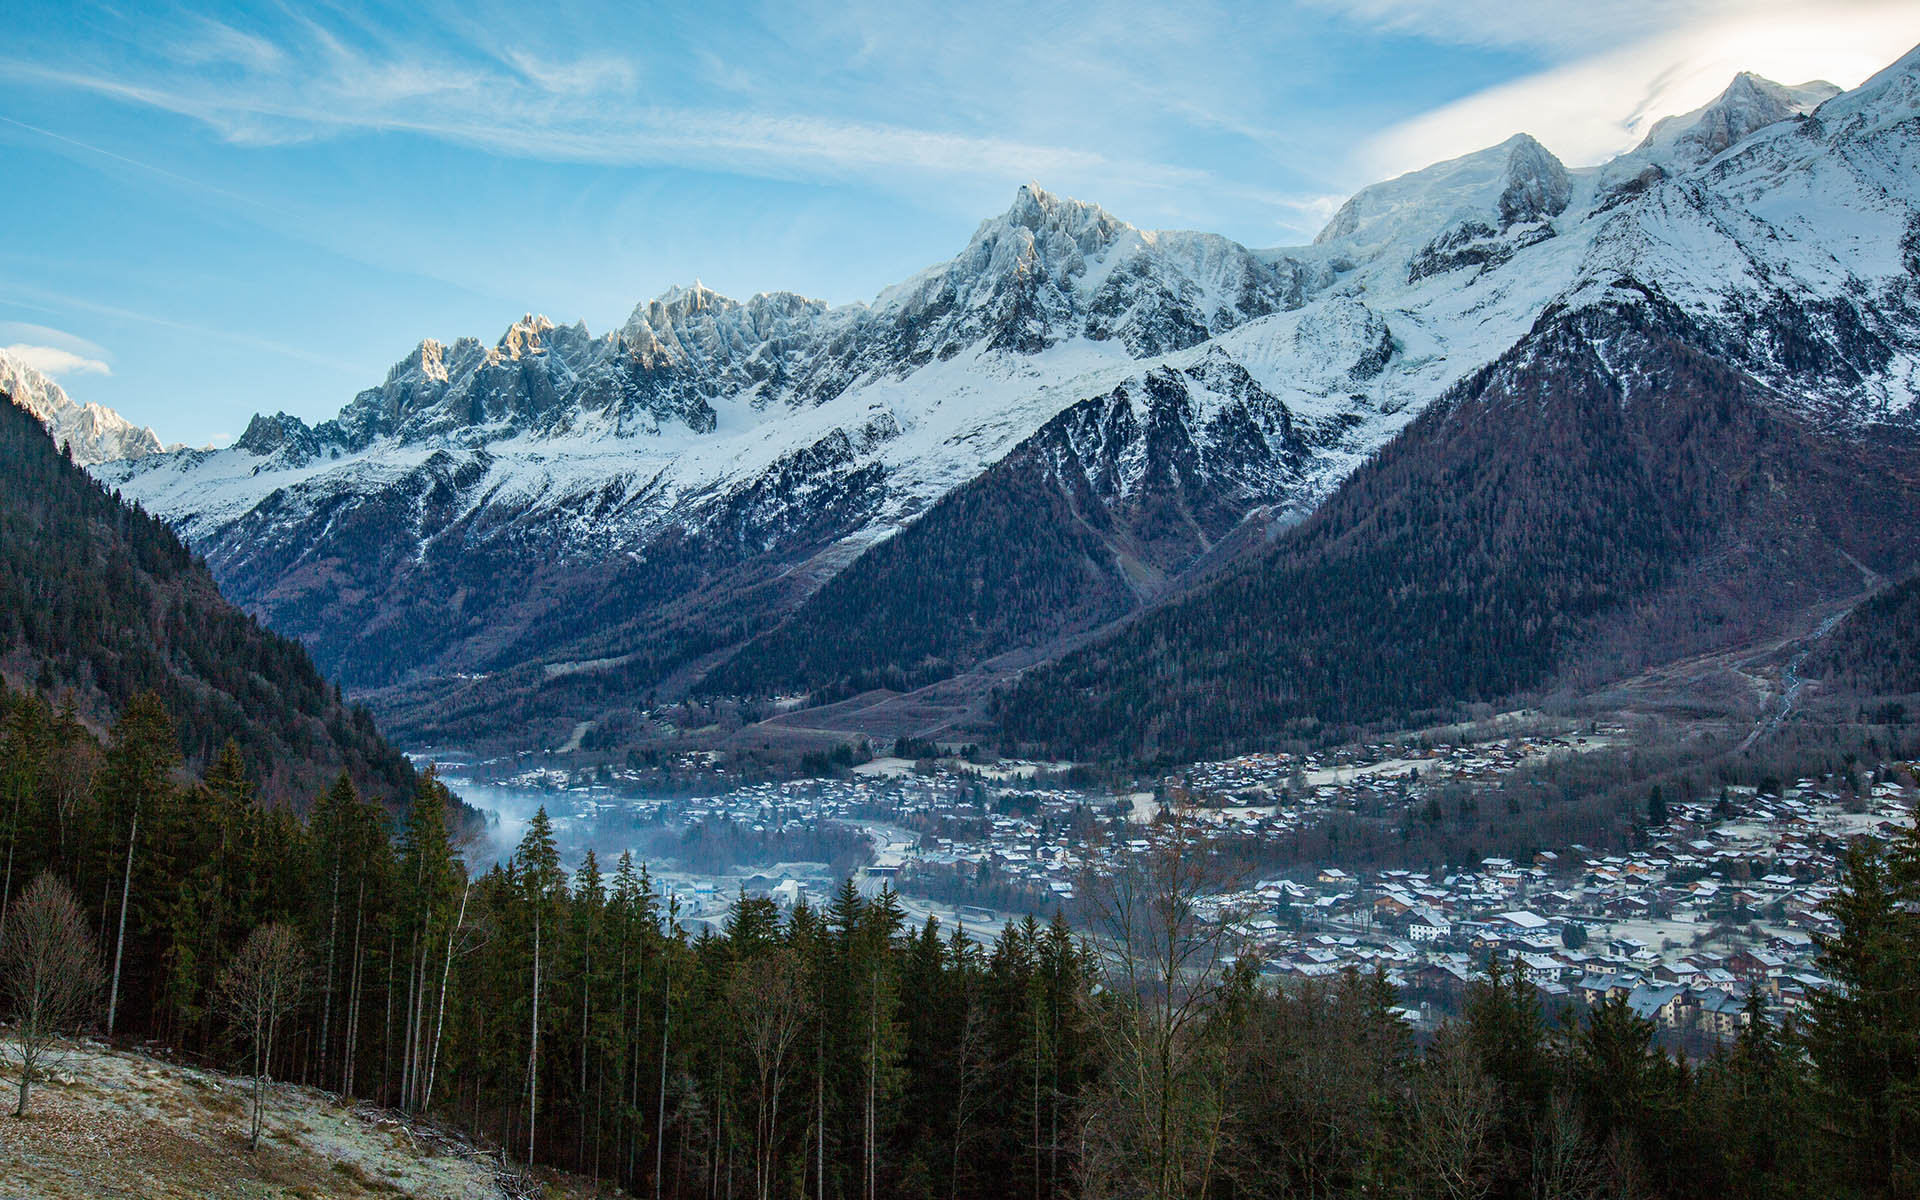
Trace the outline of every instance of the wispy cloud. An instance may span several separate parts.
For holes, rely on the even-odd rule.
[[[103,359],[110,357],[104,347],[90,340],[47,325],[22,321],[0,321],[0,338],[18,341],[29,341],[56,347],[78,354]]]
[[[103,360],[84,356],[58,347],[20,343],[4,346],[5,353],[26,366],[55,378],[81,374],[112,375],[111,366]]]
[[[1722,91],[1738,71],[1749,70],[1789,85],[1820,79],[1852,87],[1920,41],[1920,3],[1882,0],[1762,0],[1751,7],[1704,3],[1691,5],[1696,22],[1570,59],[1559,65],[1474,94],[1394,126],[1367,140],[1352,164],[1356,182],[1398,174],[1497,143],[1517,132],[1531,133],[1572,166],[1596,163],[1633,147],[1658,118],[1699,107]],[[1346,0],[1355,9],[1376,10],[1384,19],[1425,22],[1437,7],[1422,0]],[[1459,37],[1476,30],[1494,6],[1469,3],[1460,6]]]
[[[120,154],[52,130],[0,115],[0,122],[86,153],[151,175],[183,188],[284,217],[294,215],[265,204],[254,198],[177,173],[144,161]],[[0,62],[0,73],[4,73],[5,65]]]
[[[1323,51],[1295,34],[1298,15],[1201,0],[1173,12],[1149,0],[1115,0],[1091,10],[985,0],[960,9],[887,0],[780,0],[721,21],[666,15],[640,23],[621,7],[588,16],[572,9],[522,37],[500,37],[508,12],[444,8],[428,0],[405,20],[374,21],[349,5],[165,23],[156,33],[131,25],[123,37],[55,55],[0,49],[0,81],[35,90],[83,93],[191,119],[231,146],[267,149],[408,135],[527,162],[695,170],[754,180],[869,188],[951,216],[982,215],[1027,179],[1101,203],[1142,224],[1207,227],[1265,243],[1308,235],[1340,180],[1326,123],[1275,119],[1297,113],[1282,96],[1309,87]]]
[[[338,358],[312,352],[233,329],[189,322],[47,289],[15,285],[0,302],[41,312],[54,310],[88,313],[117,320],[127,321],[273,354],[313,366],[339,370],[346,369]],[[94,354],[105,355],[104,351],[90,342],[63,334],[65,351],[86,358],[89,347]],[[0,330],[47,329],[22,322],[0,322]]]
[[[637,90],[644,73],[636,63],[608,54],[549,58],[516,48],[484,61],[432,61],[405,47],[357,46],[310,21],[302,25],[298,43],[284,46],[207,21],[197,39],[178,48],[170,61],[194,70],[118,66],[108,71],[0,57],[0,77],[87,92],[183,115],[202,122],[232,144],[260,147],[290,145],[355,133],[414,133],[514,157],[608,165],[664,164],[722,168],[780,177],[868,175],[886,171],[965,175],[1110,176],[1149,186],[1191,188],[1212,178],[1203,170],[1110,156],[1097,150],[910,124],[785,111],[690,107],[657,103]],[[708,71],[744,86],[745,72],[708,54]]]
[[[957,8],[886,0],[780,0],[726,21],[569,10],[529,30],[513,10],[426,1],[402,15],[357,11],[351,3],[232,16],[131,20],[122,35],[54,54],[0,50],[0,82],[101,97],[190,118],[233,147],[271,148],[403,134],[528,162],[686,168],[742,178],[880,187],[929,207],[971,207],[1026,178],[1106,204],[1130,219],[1223,228],[1245,239],[1305,235],[1340,196],[1371,181],[1531,132],[1572,163],[1592,162],[1631,146],[1655,118],[1702,104],[1743,68],[1795,83],[1819,75],[1847,85],[1920,39],[1920,0],[1391,0],[1292,0],[1270,9],[1206,0],[1171,8],[1145,0],[1066,8],[991,0]]]
[[[1533,48],[1589,53],[1595,48],[1636,41],[1665,29],[1737,16],[1757,18],[1808,6],[1804,0],[1536,0],[1518,5],[1506,0],[1310,0],[1317,6],[1379,31],[1407,35],[1442,44]]]
[[[12,342],[4,347],[6,353],[18,361],[45,374],[56,377],[83,374],[112,375],[110,356],[105,348],[92,341],[47,325],[18,321],[0,321],[0,338]]]

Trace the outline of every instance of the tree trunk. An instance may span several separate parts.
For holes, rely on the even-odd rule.
[[[876,1121],[875,1117],[877,1082],[877,1032],[879,999],[877,970],[874,975],[870,1003],[870,1033],[865,1113],[866,1155],[864,1189],[865,1200],[876,1200]]]
[[[390,925],[387,959],[389,968],[384,995],[384,1007],[382,1049],[381,1090],[382,1100],[392,1103],[391,1080],[391,1036],[393,987],[395,979],[394,954],[396,947],[395,936]]]
[[[267,1074],[271,1069],[271,1058],[277,1023],[277,1018],[270,1014],[265,1024],[265,1038],[256,1038],[256,1051],[259,1056],[256,1063],[253,1115],[248,1147],[249,1151],[257,1151],[263,1122],[264,1091]]]
[[[420,1100],[424,1087],[425,1057],[427,1050],[427,1006],[431,983],[428,973],[428,957],[430,949],[430,924],[423,931],[417,950],[417,961],[413,966],[414,993],[410,1001],[414,1014],[414,1025],[410,1047],[410,1107],[416,1112],[422,1107]]]
[[[824,1114],[824,1051],[825,1007],[823,1002],[817,1031],[816,1076],[816,1200],[825,1200],[824,1169],[825,1119]]]
[[[538,1088],[539,1010],[541,963],[541,944],[542,926],[541,915],[536,908],[534,948],[528,1079],[528,1098],[529,1102],[527,1163],[533,1164],[536,1145]]]
[[[356,916],[352,954],[353,962],[350,979],[346,1039],[342,1068],[342,1093],[352,1095],[355,1085],[357,1048],[359,1035],[363,969],[362,935],[364,923],[364,906],[366,881],[363,875],[360,881],[356,903]]]
[[[403,1017],[403,1040],[400,1084],[402,1108],[412,1111],[416,1082],[414,1078],[415,1057],[414,1048],[418,1020],[417,1007],[419,992],[419,953],[422,933],[416,928],[409,951],[409,966],[407,1002]]]
[[[661,1054],[656,1121],[656,1136],[654,1182],[654,1200],[660,1200],[662,1183],[662,1170],[665,1133],[664,1124],[668,1059],[670,1050],[671,1003],[671,984],[672,980],[670,964],[664,964],[667,968],[665,972],[665,989],[663,1001],[663,1017]]]
[[[421,1107],[424,1112],[430,1106],[437,1073],[437,1063],[444,1027],[444,1018],[454,943],[464,923],[464,916],[473,883],[469,880],[464,891],[455,926],[448,936],[431,1050],[429,1058],[426,1085]]]
[[[576,1149],[576,1170],[585,1170],[585,1153],[590,1127],[587,1119],[588,1075],[588,1052],[590,1017],[592,930],[589,923],[586,940],[582,981],[582,1022],[580,1035],[579,1090],[581,1113],[581,1126],[580,1139]]]
[[[130,823],[129,839],[123,877],[123,889],[119,914],[114,961],[107,1019],[107,1033],[110,1039],[115,1029],[122,967],[127,911],[130,894],[131,870],[137,836],[138,812],[137,807]]]
[[[16,795],[8,826],[8,847],[4,886],[0,888],[0,944],[4,944],[5,925],[11,898],[11,882],[18,838],[18,821],[21,804],[20,796]]]
[[[339,847],[334,847],[335,858],[332,872],[325,972],[323,983],[323,1009],[319,1043],[319,1076],[323,1086],[327,1076],[332,1047],[331,1040],[331,1018],[333,1004],[340,876],[341,870]]]
[[[639,1126],[640,1005],[637,985],[640,971],[641,956],[636,952],[636,970],[631,985],[625,967],[625,946],[623,938],[623,957],[620,975],[622,982],[623,1026],[629,1033],[624,1077],[620,1090],[627,1097],[625,1175],[625,1182],[630,1188],[637,1180],[637,1137]]]
[[[256,1070],[252,1098],[253,1102],[248,1144],[249,1151],[257,1151],[261,1124],[261,1109],[263,1102],[264,1076],[264,1067],[256,1051]]]
[[[16,1110],[13,1116],[23,1119],[27,1116],[29,1109],[30,1083],[34,1067],[35,1055],[23,1045],[21,1069]]]
[[[1035,1200],[1039,1200],[1041,1172],[1041,1111],[1040,1088],[1040,1015],[1037,1003],[1033,1009],[1032,1089],[1033,1193]]]

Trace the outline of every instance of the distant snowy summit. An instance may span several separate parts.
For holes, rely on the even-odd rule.
[[[0,349],[0,394],[7,394],[46,426],[57,444],[70,448],[74,462],[87,467],[111,461],[139,459],[181,447],[164,447],[152,428],[137,427],[113,410],[94,403],[76,404],[54,380]]]
[[[308,644],[324,667],[357,688],[414,688],[443,698],[491,679],[485,712],[511,713],[507,690],[576,687],[620,695],[680,687],[783,619],[827,581],[989,471],[1025,504],[1044,492],[1101,541],[1087,569],[1123,583],[1097,615],[1156,602],[1189,571],[1308,513],[1430,406],[1552,321],[1586,313],[1584,351],[1605,361],[1636,310],[1684,323],[1694,344],[1765,384],[1777,403],[1852,437],[1916,422],[1920,364],[1920,51],[1851,91],[1738,76],[1710,105],[1657,123],[1639,147],[1601,166],[1571,169],[1527,134],[1359,191],[1309,246],[1254,250],[1214,234],[1141,230],[1098,207],[1027,185],[954,256],[859,304],[833,306],[786,291],[735,301],[696,284],[639,304],[622,327],[598,334],[529,314],[495,340],[425,341],[326,422],[262,414],[231,447],[104,463],[96,473],[186,534],[237,600]]]

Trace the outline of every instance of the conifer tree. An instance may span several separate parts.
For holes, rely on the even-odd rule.
[[[403,889],[402,916],[407,954],[407,991],[403,1018],[401,1080],[403,1104],[410,1109],[424,1104],[428,1063],[431,1056],[429,1013],[437,1011],[435,985],[445,974],[432,968],[442,964],[448,945],[441,940],[453,938],[454,909],[461,889],[460,870],[449,839],[446,814],[452,797],[431,768],[418,777],[401,840],[399,886]]]
[[[541,1004],[547,940],[565,883],[550,820],[543,805],[531,820],[515,854],[523,919],[531,935],[528,992],[528,1054],[526,1076],[527,1128],[527,1158],[530,1163],[536,1159],[539,1124],[539,1108],[541,1092],[540,1055],[542,1019]]]
[[[1827,907],[1841,925],[1838,934],[1818,937],[1820,967],[1833,985],[1812,995],[1806,1045],[1827,1102],[1820,1107],[1851,1184],[1866,1196],[1905,1196],[1920,1188],[1920,1054],[1920,917],[1912,907],[1920,892],[1920,824],[1905,831],[1890,853],[1866,843],[1850,849],[1840,890]]]
[[[0,754],[0,839],[4,839],[4,867],[0,876],[0,938],[4,937],[6,913],[14,895],[16,871],[22,879],[35,865],[22,860],[22,840],[39,807],[38,802],[48,764],[52,742],[51,713],[38,695],[30,692],[14,697],[0,696]]]
[[[144,822],[149,844],[160,845],[175,792],[172,777],[181,760],[173,724],[157,695],[144,692],[131,701],[115,726],[101,784],[107,853],[117,848],[125,850],[119,878],[119,893],[106,1023],[109,1036],[115,1031],[121,1006],[129,910],[134,900],[134,875]],[[157,852],[150,848],[142,879],[144,883],[160,877],[151,860]],[[161,897],[142,894],[142,902],[157,902]],[[139,939],[144,922],[135,920],[135,936]]]

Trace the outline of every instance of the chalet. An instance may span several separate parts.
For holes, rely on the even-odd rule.
[[[1642,983],[1628,994],[1626,1002],[1630,1010],[1643,1019],[1651,1020],[1670,1028],[1679,1024],[1678,1012],[1683,998],[1688,995],[1687,989],[1676,985],[1655,985]]]
[[[1546,918],[1526,910],[1515,910],[1498,914],[1493,920],[1494,927],[1498,928],[1503,925],[1509,930],[1517,930],[1524,933],[1534,933],[1547,929],[1551,923]]]
[[[1579,980],[1574,990],[1578,998],[1589,1006],[1593,1006],[1615,997],[1624,997],[1630,994],[1636,985],[1631,979],[1609,973],[1587,974]]]
[[[1563,964],[1551,956],[1537,953],[1526,953],[1518,956],[1515,966],[1524,973],[1527,979],[1537,985],[1557,981],[1562,973]]]
[[[1740,950],[1728,958],[1727,969],[1750,984],[1764,985],[1785,970],[1787,964],[1782,956],[1764,949]]]
[[[1376,919],[1385,920],[1395,919],[1405,915],[1412,910],[1412,905],[1401,897],[1393,895],[1383,895],[1374,900],[1373,907]]]
[[[1697,1021],[1701,1029],[1723,1038],[1736,1034],[1745,1024],[1745,1000],[1731,991],[1712,987],[1695,993]]]
[[[1456,967],[1441,963],[1431,963],[1415,968],[1406,975],[1407,988],[1415,993],[1433,996],[1445,1002],[1456,1002],[1464,998],[1468,983],[1468,976]]]

